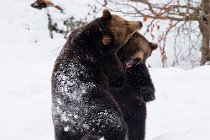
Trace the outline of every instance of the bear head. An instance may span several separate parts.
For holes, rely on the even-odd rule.
[[[122,61],[126,68],[132,67],[134,65],[140,63],[145,63],[146,59],[150,56],[153,50],[157,49],[158,45],[154,43],[148,41],[144,36],[137,32],[128,40],[128,43],[122,47],[123,48],[119,50],[118,55],[121,61]]]
[[[119,47],[122,46],[127,43],[128,39],[131,38],[131,37],[135,32],[136,31],[142,28],[142,22],[140,21],[128,21],[121,17],[117,15],[111,15],[110,11],[109,11],[105,9],[103,12],[103,17],[108,19],[106,25],[108,29],[108,33],[103,35],[102,41],[103,45],[108,45],[111,41],[110,35],[111,36],[115,39],[116,43]]]
[[[97,47],[99,51],[106,51],[106,50],[110,51],[110,50],[115,52],[128,42],[128,41],[135,32],[142,28],[142,22],[140,21],[128,21],[121,17],[117,15],[112,15],[109,10],[105,9],[102,16],[98,18],[86,25],[79,28],[72,32],[69,38],[69,40],[75,42],[73,43],[78,45],[76,46],[86,46],[87,51],[92,49],[93,50],[92,46],[93,47]],[[86,47],[81,47],[84,48]]]

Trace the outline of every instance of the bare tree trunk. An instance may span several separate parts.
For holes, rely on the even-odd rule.
[[[50,35],[50,36],[53,40],[53,29],[52,20],[49,12],[49,10],[47,14],[48,18],[48,28]]]
[[[199,19],[199,26],[202,36],[202,43],[201,54],[202,52],[201,59],[201,65],[203,65],[207,62],[210,61],[210,42],[209,44],[210,40],[210,0],[202,0],[201,6],[203,14],[202,18]]]

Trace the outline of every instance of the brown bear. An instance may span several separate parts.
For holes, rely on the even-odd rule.
[[[152,51],[154,51],[158,46],[157,44],[150,42],[142,35],[140,33],[136,32],[129,40],[127,44],[118,51],[118,55],[124,66],[126,70],[127,78],[128,81],[134,81],[130,83],[134,88],[139,90],[141,87],[141,91],[143,87],[151,87],[154,89],[153,83],[152,82],[150,78],[149,72],[147,68],[145,63],[147,58],[150,56],[151,56]],[[145,93],[139,93],[139,96],[143,98],[141,98],[143,102],[148,102],[154,100],[155,98],[154,92],[150,93],[143,92]],[[138,70],[134,70],[136,68],[141,66],[141,70],[138,68]],[[137,76],[137,75],[141,73],[141,76]],[[132,76],[130,75],[135,74]]]
[[[55,132],[55,140],[64,140],[97,139],[103,136],[107,140],[124,140],[127,132],[127,126],[124,120],[118,104],[110,93],[109,86],[109,79],[117,75],[124,80],[123,68],[121,62],[117,56],[116,53],[122,46],[126,44],[130,37],[138,30],[142,27],[142,23],[139,21],[127,21],[119,16],[111,14],[108,10],[104,10],[102,17],[98,18],[86,25],[73,31],[64,47],[58,57],[55,63],[52,75],[52,113]],[[108,35],[111,38],[107,38]]]
[[[145,131],[146,109],[146,104],[145,102],[151,101],[155,99],[155,90],[148,70],[145,64],[146,59],[151,55],[152,51],[156,49],[158,45],[148,41],[144,36],[137,32],[133,35],[133,36],[123,48],[119,50],[118,55],[125,67],[126,71],[126,75],[128,84],[126,88],[122,91],[121,92],[121,96],[118,95],[119,90],[116,90],[112,91],[114,97],[118,103],[124,116],[125,123],[127,124],[128,130],[128,139],[131,140],[144,140],[145,136]]]

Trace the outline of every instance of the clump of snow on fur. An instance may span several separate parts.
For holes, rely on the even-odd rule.
[[[64,131],[69,131],[72,133],[80,131],[81,132],[89,130],[93,132],[97,131],[102,132],[105,128],[107,124],[116,128],[122,126],[121,121],[116,111],[111,109],[106,110],[106,108],[101,107],[101,105],[96,103],[92,100],[90,104],[86,96],[87,94],[91,94],[90,91],[99,87],[92,82],[87,82],[81,81],[79,77],[83,75],[87,74],[87,69],[82,65],[81,65],[77,59],[73,59],[65,62],[60,65],[57,71],[53,74],[53,78],[56,79],[56,86],[55,90],[56,94],[53,95],[52,104],[52,110],[54,125],[61,125],[64,127]]]
[[[54,123],[58,123],[67,124],[63,130],[67,131],[74,128],[71,127],[77,125],[79,129],[81,127],[79,126],[84,126],[83,122],[85,121],[83,116],[88,114],[89,110],[85,108],[84,103],[80,102],[82,101],[82,97],[85,93],[86,95],[87,90],[95,87],[95,84],[91,82],[87,82],[85,83],[79,80],[79,75],[84,73],[85,71],[85,67],[80,64],[78,64],[77,60],[72,60],[70,63],[66,64],[60,64],[59,69],[56,73],[53,74],[54,78],[55,76],[57,81],[56,89],[57,95],[53,97],[53,102],[52,111],[53,117],[56,122]],[[83,112],[79,109],[84,108]],[[79,125],[78,122],[82,122]]]

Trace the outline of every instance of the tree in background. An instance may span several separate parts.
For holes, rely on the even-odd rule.
[[[174,60],[172,65],[178,65],[183,61],[188,61],[191,66],[202,65],[210,61],[210,6],[210,0],[182,0],[184,1],[176,0],[165,0],[164,4],[150,2],[149,0],[106,0],[102,1],[96,1],[97,5],[91,6],[95,9],[93,11],[96,13],[101,9],[105,7],[110,9],[112,11],[123,14],[123,15],[136,18],[141,16],[147,27],[145,34],[149,34],[153,39],[157,39],[159,43],[162,60],[163,67],[167,66],[166,44],[167,38],[172,31],[172,29],[175,34],[173,38],[174,39]],[[159,35],[157,37],[153,34],[157,31],[159,31]],[[170,43],[173,42],[171,39]],[[188,46],[185,45],[188,44]]]

